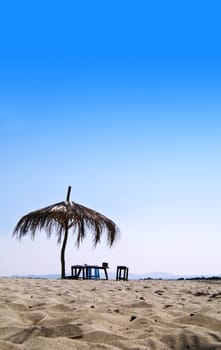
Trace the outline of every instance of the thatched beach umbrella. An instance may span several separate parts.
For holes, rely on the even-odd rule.
[[[117,238],[119,230],[115,223],[111,220],[103,215],[82,205],[76,203],[70,200],[71,187],[69,186],[68,188],[66,201],[60,202],[29,213],[21,218],[16,225],[13,235],[17,235],[20,239],[27,234],[30,233],[32,238],[35,238],[36,231],[44,229],[46,232],[49,238],[54,231],[57,235],[58,239],[58,244],[62,242],[61,251],[61,278],[65,278],[65,252],[69,231],[70,229],[75,234],[76,238],[75,240],[78,247],[83,239],[86,237],[87,230],[90,229],[93,235],[93,242],[95,247],[100,242],[102,233],[106,231],[107,237],[107,243],[110,247]]]

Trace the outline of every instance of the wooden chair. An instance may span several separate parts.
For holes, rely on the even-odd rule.
[[[129,268],[126,266],[117,266],[116,278],[117,282],[118,280],[122,280],[127,281],[128,279]]]

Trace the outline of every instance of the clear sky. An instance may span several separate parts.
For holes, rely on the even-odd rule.
[[[65,199],[68,185],[72,185],[72,200],[94,209],[113,219],[120,226],[121,238],[111,250],[105,246],[105,236],[101,245],[93,251],[90,233],[79,249],[73,244],[73,237],[69,237],[66,260],[68,274],[72,264],[87,263],[99,264],[106,260],[114,271],[117,265],[128,265],[131,272],[140,273],[159,271],[181,274],[221,274],[221,268],[221,88],[220,1],[138,1],[24,1],[20,0],[1,3],[0,14],[0,156],[1,161],[0,182],[1,199],[0,204],[0,275],[60,273],[60,249],[54,236],[49,241],[42,231],[33,242],[28,236],[19,243],[12,235],[14,227],[19,218],[28,212]]]

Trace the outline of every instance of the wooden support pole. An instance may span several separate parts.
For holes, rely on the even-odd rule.
[[[67,201],[69,202],[70,200],[71,186],[68,186],[68,188],[66,200]]]

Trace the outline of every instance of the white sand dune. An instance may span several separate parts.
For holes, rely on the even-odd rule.
[[[221,283],[213,281],[159,281],[155,280],[137,281],[91,281],[0,278],[0,350],[73,350],[95,349],[154,350],[168,350],[172,349],[181,350],[221,350]]]

